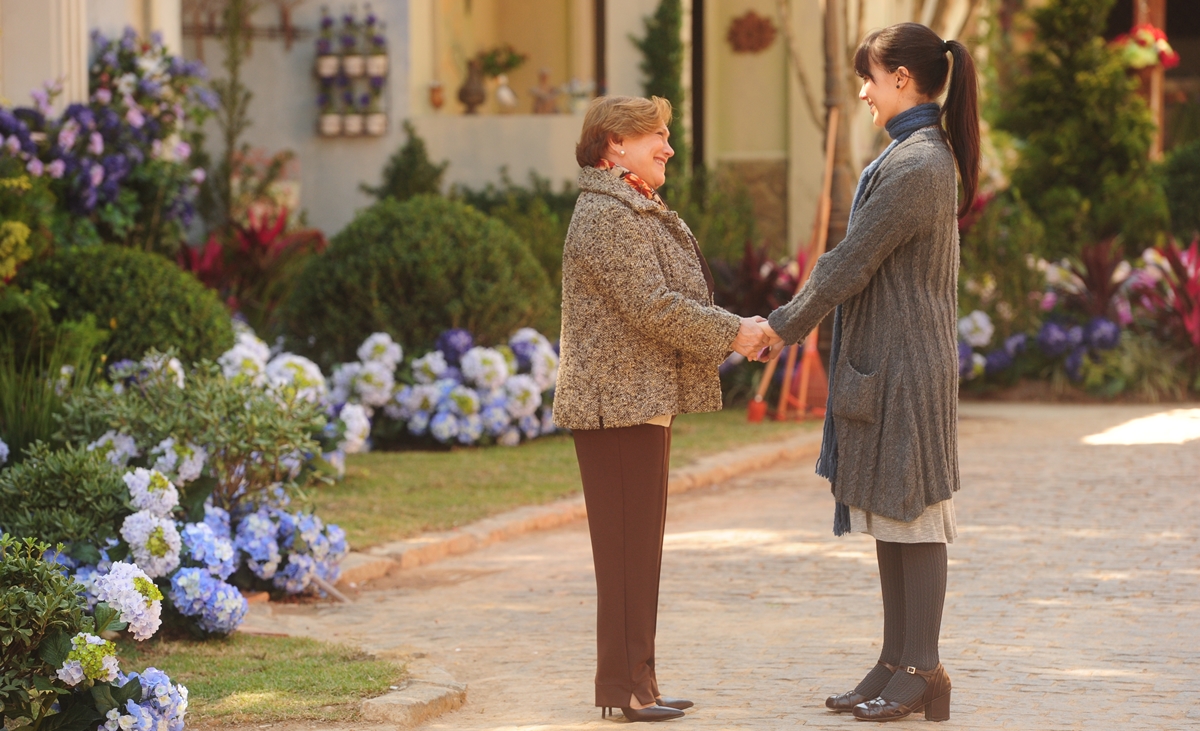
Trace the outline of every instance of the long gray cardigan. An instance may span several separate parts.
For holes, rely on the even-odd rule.
[[[841,352],[831,380],[833,420],[837,438],[838,464],[833,490],[839,502],[906,523],[915,519],[930,505],[948,499],[959,487],[957,444],[958,365],[956,320],[959,253],[955,167],[951,151],[936,127],[915,132],[891,152],[868,184],[845,239],[818,260],[807,283],[790,302],[769,315],[769,323],[787,344],[801,341],[836,305],[843,304]]]
[[[613,428],[642,424],[656,415],[720,410],[723,405],[718,370],[738,332],[741,318],[714,305],[691,232],[679,216],[640,195],[614,172],[588,167],[579,172],[580,193],[564,245],[561,356],[554,406],[554,421],[558,426],[571,429]]]

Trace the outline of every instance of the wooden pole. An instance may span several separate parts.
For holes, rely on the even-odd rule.
[[[1164,137],[1164,105],[1163,90],[1165,71],[1160,63],[1151,69],[1146,87],[1147,101],[1156,124],[1156,131],[1150,154],[1152,160],[1159,160],[1163,157]],[[1149,22],[1165,32],[1166,20],[1166,0],[1134,0],[1134,26]]]

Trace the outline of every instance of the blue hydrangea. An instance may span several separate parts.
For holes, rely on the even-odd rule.
[[[1067,341],[1071,347],[1076,348],[1085,344],[1083,327],[1076,325],[1067,329]]]
[[[181,535],[184,548],[189,560],[206,568],[209,573],[222,579],[228,578],[237,568],[236,554],[231,541],[227,538],[218,537],[207,523],[193,523],[185,525]]]
[[[529,372],[532,366],[532,358],[538,348],[537,343],[530,341],[516,341],[510,343],[510,348],[516,359],[518,372]]]
[[[426,433],[429,427],[431,418],[429,412],[425,411],[416,411],[410,418],[407,424],[407,428],[410,434],[417,437],[422,436]]]
[[[1001,373],[1009,369],[1013,364],[1013,358],[1004,347],[989,352],[986,357],[985,372],[988,375],[993,375]]]
[[[434,416],[429,425],[429,432],[435,439],[442,443],[448,443],[456,439],[459,432],[459,425],[458,418],[451,413],[447,412],[440,412]]]
[[[203,569],[190,567],[181,569],[172,576],[169,597],[171,602],[182,615],[195,618],[199,627],[206,632],[217,634],[227,634],[235,630],[243,620],[248,609],[248,604],[239,590],[226,582],[213,576]]]
[[[443,331],[438,337],[435,344],[436,350],[442,352],[448,364],[457,366],[462,356],[474,346],[474,342],[470,333],[463,329],[456,328]]]
[[[460,428],[457,439],[461,444],[468,445],[475,444],[482,437],[484,429],[482,417],[478,414],[472,414],[459,418],[459,424]]]
[[[511,417],[506,408],[502,405],[498,406],[489,406],[483,410],[481,417],[482,427],[490,436],[497,437],[504,433],[511,423]]]
[[[292,553],[288,555],[287,561],[283,568],[276,573],[273,580],[275,586],[291,594],[298,594],[303,592],[309,587],[316,572],[316,561],[311,557],[302,553]]]
[[[1028,340],[1028,336],[1024,333],[1018,333],[1007,338],[1004,342],[1004,349],[1010,357],[1015,358],[1018,354],[1023,353],[1026,349]]]
[[[1062,355],[1070,346],[1067,330],[1058,323],[1051,321],[1047,321],[1043,325],[1037,337],[1037,341],[1040,349],[1047,357],[1054,358]]]
[[[223,538],[228,540],[232,538],[231,525],[231,519],[229,513],[225,509],[211,505],[211,503],[206,503],[204,508],[205,512],[204,523],[209,526],[215,536],[219,538]]]
[[[127,729],[140,729],[145,728],[149,731],[183,731],[188,703],[188,693],[185,686],[173,683],[166,673],[149,666],[141,673],[132,673],[119,676],[115,685],[122,687],[128,682],[136,680],[142,685],[142,700],[139,704],[129,700],[124,711],[135,718],[133,725],[117,724],[114,728]]]
[[[1085,340],[1088,346],[1097,351],[1110,350],[1116,348],[1120,341],[1121,333],[1119,326],[1115,323],[1103,317],[1096,317],[1089,322],[1085,331]]]
[[[518,421],[518,427],[526,439],[535,439],[541,434],[541,420],[535,415],[531,414],[526,416],[521,417]]]
[[[245,516],[239,523],[234,543],[236,548],[246,554],[246,564],[255,575],[263,579],[271,579],[277,570],[281,557],[276,537],[277,528],[266,509],[264,508]]]

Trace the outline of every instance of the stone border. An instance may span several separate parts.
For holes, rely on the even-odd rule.
[[[436,717],[456,710],[466,703],[468,685],[456,681],[448,672],[424,659],[413,659],[406,664],[409,674],[404,686],[385,695],[363,701],[360,710],[362,720],[389,725],[389,728],[410,728]]]
[[[351,552],[343,561],[339,586],[355,587],[382,577],[395,570],[413,568],[472,551],[534,531],[550,529],[585,518],[586,510],[582,494],[544,505],[517,508],[452,530],[426,533],[413,538],[374,546],[363,552]],[[821,430],[816,430],[786,439],[730,450],[701,458],[694,464],[678,470],[669,480],[668,494],[678,494],[713,485],[732,478],[770,467],[782,461],[817,455],[820,448]]]

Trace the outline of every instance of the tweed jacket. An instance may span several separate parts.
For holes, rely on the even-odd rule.
[[[833,420],[837,439],[838,465],[832,491],[841,503],[905,522],[914,520],[930,505],[947,499],[960,487],[957,448],[958,361],[956,324],[959,253],[955,167],[951,151],[936,127],[919,130],[890,153],[868,184],[845,239],[818,260],[807,283],[791,302],[770,314],[769,323],[788,344],[799,341],[839,304],[843,305],[840,357],[831,379]]]
[[[721,410],[722,402],[718,370],[739,330],[740,318],[714,305],[691,232],[675,212],[664,209],[639,194],[613,173],[588,167],[580,170],[578,199],[564,244],[561,358],[554,405],[554,422],[567,429],[613,428],[640,424],[657,415]]]

